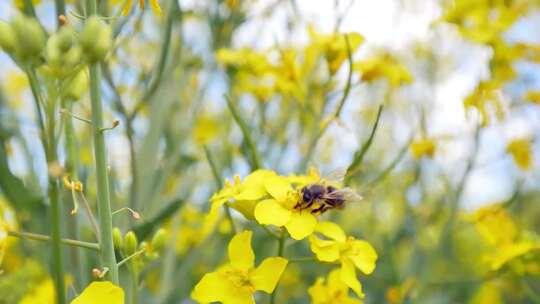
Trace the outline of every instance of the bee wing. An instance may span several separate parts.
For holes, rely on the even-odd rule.
[[[350,188],[342,188],[344,189],[339,189],[335,191],[328,193],[327,192],[324,196],[325,199],[342,199],[348,202],[357,202],[362,201],[363,197]]]
[[[325,174],[324,175],[322,178],[331,182],[337,183],[339,184],[343,184],[347,172],[346,168],[337,168]]]

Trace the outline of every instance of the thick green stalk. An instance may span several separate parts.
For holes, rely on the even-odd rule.
[[[92,124],[94,144],[94,155],[96,164],[98,206],[100,233],[100,254],[103,265],[109,269],[108,275],[111,281],[116,284],[119,283],[117,267],[112,236],[112,216],[110,204],[109,184],[108,179],[106,159],[106,151],[104,135],[102,131],[103,125],[103,115],[100,91],[100,67],[99,63],[93,63],[89,65],[90,83],[90,92],[92,115]],[[87,0],[87,13],[89,16],[97,13],[96,0]]]
[[[54,172],[49,172],[49,187],[48,191],[50,204],[50,220],[52,240],[52,251],[55,287],[57,295],[58,303],[62,304],[66,302],[65,287],[63,267],[63,254],[61,240],[61,209],[58,178]],[[55,134],[55,125],[56,119],[55,115],[56,103],[53,96],[49,101],[47,108],[47,139],[48,144],[46,150],[46,159],[49,167],[57,165],[57,156]]]
[[[106,150],[104,136],[102,131],[103,121],[102,105],[100,95],[100,74],[99,65],[94,63],[89,67],[90,73],[90,92],[92,112],[92,122],[94,145],[94,154],[96,165],[98,206],[100,233],[101,259],[104,266],[108,268],[111,281],[118,285],[118,274],[114,250],[112,235],[112,216],[110,202],[109,186],[106,161]]]

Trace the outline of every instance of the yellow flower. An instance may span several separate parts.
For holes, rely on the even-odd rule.
[[[25,1],[23,0],[14,0],[15,6],[20,9],[24,9],[25,7]],[[41,3],[41,0],[32,0],[32,4],[35,5],[37,5]]]
[[[56,296],[54,284],[52,279],[48,278],[40,283],[35,287],[26,295],[22,298],[19,304],[48,304],[56,302]]]
[[[407,84],[412,83],[413,77],[405,66],[399,63],[394,57],[389,54],[385,54],[362,61],[354,63],[355,70],[361,73],[361,78],[363,81],[372,82],[379,79],[386,79],[391,86],[397,87],[403,84]]]
[[[540,91],[528,91],[525,96],[525,100],[529,101],[536,104],[540,105]]]
[[[255,268],[254,263],[255,257],[251,245],[252,231],[245,231],[233,237],[228,246],[229,263],[217,269],[217,271],[204,275],[194,288],[191,295],[193,299],[201,303],[215,302],[219,301],[225,304],[242,304],[254,303],[253,294],[257,291],[263,291],[267,293],[272,293],[276,285],[288,262],[286,259],[279,257],[272,257],[264,259],[259,266]]]
[[[510,215],[501,205],[490,205],[475,211],[472,215],[468,215],[465,219],[473,223],[483,240],[494,249],[483,257],[490,268],[495,271],[501,268],[510,261],[523,256],[527,253],[540,250],[540,242],[532,240],[521,238],[517,227]]]
[[[218,136],[221,129],[218,121],[213,117],[207,115],[199,118],[196,123],[193,130],[193,135],[195,142],[201,145],[205,145],[211,142]]]
[[[364,40],[363,36],[357,33],[322,35],[317,33],[310,27],[308,30],[312,40],[314,40],[315,45],[321,48],[327,63],[330,74],[335,74],[339,69],[348,57],[347,42],[345,39],[346,34],[351,54],[355,52]]]
[[[182,225],[178,229],[178,235],[176,238],[176,244],[175,248],[178,255],[182,255],[192,248],[201,244],[214,230],[219,220],[218,216],[209,217],[195,208],[187,204],[181,211],[180,217]]]
[[[410,150],[415,159],[419,159],[423,157],[424,156],[431,158],[432,158],[436,150],[436,146],[434,141],[431,139],[422,139],[412,142],[410,146]]]
[[[268,177],[264,182],[265,189],[271,198],[260,201],[256,206],[254,212],[255,218],[260,224],[267,225],[274,225],[278,227],[286,226],[285,227],[293,239],[300,240],[310,235],[314,230],[317,223],[317,219],[311,212],[311,210],[298,210],[294,208],[300,199],[299,192],[294,189],[288,179],[285,177],[274,175]]]
[[[531,141],[528,139],[514,139],[508,144],[506,148],[507,152],[511,154],[516,164],[520,169],[525,170],[531,169],[532,165],[533,165],[532,160],[532,152]]]
[[[319,277],[314,285],[309,288],[308,292],[311,298],[311,304],[360,304],[363,302],[358,299],[353,298],[348,296],[348,291],[349,287],[341,280],[340,270],[337,269],[330,272],[325,283],[325,278]]]
[[[329,222],[321,222],[316,226],[316,231],[324,235],[327,239],[321,239],[314,235],[310,237],[310,245],[311,249],[315,254],[318,260],[325,262],[341,262],[340,276],[341,280],[354,291],[358,296],[363,297],[361,285],[356,276],[356,267],[365,274],[371,274],[375,268],[377,258],[377,254],[374,248],[366,241],[362,240],[358,240],[353,237],[347,237],[342,229],[336,224]]]
[[[500,89],[501,83],[497,81],[485,81],[480,83],[470,95],[464,99],[463,103],[466,109],[475,108],[480,113],[483,126],[489,125],[492,112],[500,120],[504,115],[504,110],[501,103],[501,96]]]
[[[232,183],[227,180],[226,179],[224,188],[213,195],[210,200],[212,203],[209,216],[217,216],[221,206],[227,203],[228,205],[242,213],[247,219],[253,219],[253,211],[255,207],[256,201],[267,195],[266,190],[264,186],[264,182],[267,177],[276,175],[274,171],[260,169],[253,172],[242,181],[239,176],[235,176]]]
[[[124,293],[123,289],[107,281],[102,282],[93,282],[83,290],[83,292],[70,303],[73,304],[93,304],[97,303],[120,304],[124,304]]]
[[[162,11],[160,6],[158,0],[149,0],[151,8],[155,15],[159,15],[158,16],[162,14]],[[122,13],[125,17],[126,16],[128,15],[131,9],[133,4],[133,0],[125,0],[124,4],[122,8]],[[145,5],[145,0],[139,0],[139,5],[140,9],[144,9]]]
[[[470,302],[470,304],[501,304],[505,303],[503,300],[500,290],[500,286],[491,281],[487,281],[487,282],[482,284],[480,288],[475,293]]]

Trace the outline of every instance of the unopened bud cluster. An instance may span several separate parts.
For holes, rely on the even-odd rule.
[[[169,235],[165,229],[158,229],[149,243],[145,241],[139,242],[136,234],[132,231],[127,232],[122,238],[122,233],[119,228],[115,227],[112,232],[113,236],[113,241],[115,250],[119,251],[126,257],[133,255],[140,251],[144,251],[139,255],[147,260],[152,260],[158,257],[161,252],[165,247]],[[131,262],[142,261],[138,257]]]
[[[113,45],[112,28],[97,16],[89,17],[79,33],[66,22],[57,32],[52,34],[47,39],[47,34],[36,19],[22,14],[16,14],[9,23],[0,20],[0,47],[18,62],[24,64],[40,65],[44,63],[49,67],[53,75],[63,79],[79,65],[86,63],[93,63],[104,59]]]

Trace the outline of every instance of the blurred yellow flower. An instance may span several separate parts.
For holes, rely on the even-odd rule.
[[[53,279],[49,278],[40,283],[35,287],[26,295],[21,300],[18,304],[47,304],[56,303],[56,296],[54,284]]]
[[[255,258],[251,245],[252,231],[245,231],[233,237],[228,246],[229,263],[217,269],[217,271],[204,275],[194,288],[191,295],[193,299],[201,303],[205,303],[218,301],[228,304],[233,304],[254,303],[253,294],[257,291],[263,291],[267,293],[272,293],[278,282],[280,277],[288,263],[286,259],[279,257],[272,257],[264,259],[259,266],[255,268],[254,264]]]
[[[83,292],[72,301],[71,304],[94,304],[98,303],[119,304],[124,304],[124,293],[123,289],[117,286],[112,283],[107,281],[101,282],[93,282],[84,289]]]
[[[533,238],[527,239],[522,237],[519,232],[518,228],[508,212],[500,205],[495,204],[484,207],[465,217],[465,219],[473,223],[479,233],[486,243],[493,247],[493,250],[484,256],[484,261],[488,264],[491,269],[495,271],[501,268],[509,262],[530,252],[536,251],[540,250],[540,242]]]
[[[364,41],[364,37],[357,33],[349,33],[325,35],[316,33],[311,26],[308,30],[312,40],[313,40],[315,45],[321,48],[327,63],[330,74],[333,75],[339,70],[343,63],[348,57],[347,42],[345,38],[346,35],[349,45],[351,57]]]
[[[358,299],[353,298],[349,296],[348,286],[344,284],[341,278],[340,270],[337,269],[330,272],[325,283],[325,279],[321,277],[317,278],[316,283],[307,290],[311,298],[311,304],[360,304],[363,302]]]
[[[356,267],[365,274],[371,274],[375,268],[376,262],[378,257],[374,248],[366,241],[362,240],[358,240],[353,237],[347,237],[342,229],[336,224],[329,222],[321,222],[316,226],[316,231],[323,235],[326,239],[322,239],[314,235],[309,238],[311,250],[314,252],[318,260],[325,262],[341,262],[340,276],[341,280],[354,291],[358,296],[363,297],[361,285],[356,276]]]
[[[392,87],[397,87],[404,84],[409,84],[413,82],[413,77],[406,67],[397,61],[394,57],[389,54],[384,54],[354,63],[354,69],[359,72],[360,72],[362,81],[371,82],[381,79],[386,79]]]
[[[425,138],[426,139],[421,139],[413,141],[410,145],[410,150],[412,154],[415,159],[419,159],[423,157],[424,156],[431,158],[433,157],[436,151],[436,146],[434,140]]]
[[[500,119],[504,117],[504,110],[502,106],[500,89],[501,83],[497,81],[485,81],[480,83],[472,93],[465,98],[463,102],[465,109],[469,109],[473,108],[477,110],[481,117],[482,126],[490,125],[492,113],[496,118]]]
[[[254,212],[255,218],[260,224],[267,225],[274,225],[278,227],[286,226],[285,227],[293,239],[300,240],[310,235],[314,230],[317,223],[316,217],[308,210],[298,210],[294,208],[300,199],[299,192],[294,189],[288,179],[285,177],[274,175],[268,177],[264,182],[265,189],[271,198],[263,200],[256,205]]]
[[[525,96],[524,99],[533,103],[540,105],[540,91],[528,91]]]
[[[217,119],[207,115],[199,117],[195,125],[193,131],[193,138],[197,144],[204,145],[208,144],[219,135],[220,125]]]
[[[151,8],[155,15],[161,16],[162,12],[161,8],[158,1],[158,0],[149,0]],[[125,17],[126,16],[128,15],[131,9],[133,4],[133,0],[125,0],[125,1],[122,7],[122,13]],[[140,9],[144,9],[146,0],[139,0],[139,5]],[[121,0],[116,0],[117,3]]]
[[[9,71],[6,76],[6,79],[4,87],[6,92],[8,95],[13,107],[17,109],[22,105],[23,98],[23,94],[29,87],[28,80],[27,76],[23,73],[16,71]]]
[[[20,9],[24,9],[25,7],[25,0],[14,0],[14,3],[16,7]],[[37,5],[41,3],[41,0],[32,0],[32,4],[35,5]]]
[[[508,143],[506,150],[509,154],[510,153],[514,161],[519,168],[523,170],[528,170],[532,168],[533,162],[531,141],[528,139],[523,138],[519,139],[515,139]]]
[[[475,295],[471,298],[470,304],[501,304],[505,303],[502,296],[500,292],[500,287],[492,282],[488,281],[482,284],[480,288],[476,291]]]

